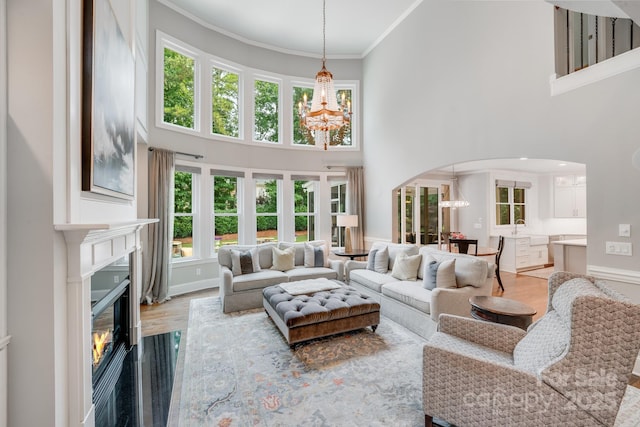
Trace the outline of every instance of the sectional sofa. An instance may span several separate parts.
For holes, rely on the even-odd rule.
[[[329,259],[330,250],[326,241],[318,241],[293,243],[288,242],[268,243],[256,245],[226,245],[221,247],[218,252],[220,291],[223,313],[262,307],[262,290],[269,286],[291,281],[320,278],[343,280],[343,261]]]
[[[382,243],[377,242],[372,245],[367,261],[346,261],[345,266],[345,277],[349,284],[360,291],[371,296],[381,304],[381,314],[402,325],[419,335],[427,339],[436,331],[439,314],[444,313],[470,317],[469,297],[476,295],[491,295],[495,268],[494,263],[475,256],[441,251],[428,246],[419,247],[415,245]],[[394,272],[394,267],[400,256],[404,265],[411,258],[415,268],[415,257],[420,258],[415,277],[408,277],[405,271]]]

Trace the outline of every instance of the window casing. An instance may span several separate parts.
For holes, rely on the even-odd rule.
[[[280,196],[282,185],[282,176],[272,176],[254,173],[255,203],[256,227],[256,239],[257,243],[276,242],[279,240],[279,215],[282,211],[281,206],[282,205]]]
[[[217,63],[212,63],[210,75],[211,75],[211,134],[235,138],[241,138],[242,134],[242,126],[240,105],[242,83],[242,77],[239,71],[233,69]]]
[[[241,239],[241,222],[242,210],[241,206],[243,182],[243,174],[213,170],[211,179],[213,192],[213,201],[212,210],[213,222],[214,246],[213,250],[216,254],[220,247],[224,245],[237,244]]]
[[[341,214],[346,214],[346,205],[347,183],[338,181],[331,183],[331,225],[332,247],[344,247],[345,235],[344,227],[337,227],[337,216]]]
[[[526,224],[527,216],[527,189],[531,187],[531,184],[526,182],[506,181],[498,180],[496,183],[495,201],[496,205],[495,218],[495,222],[496,226],[507,226],[515,224]]]
[[[292,176],[293,184],[294,217],[295,237],[296,241],[310,241],[315,240],[316,236],[315,230],[317,221],[316,202],[318,183],[318,177],[309,178]]]
[[[273,81],[263,78],[256,78],[254,81],[254,133],[253,140],[260,142],[280,143],[280,113],[281,85],[278,81]]]
[[[174,207],[173,228],[172,257],[174,260],[193,257],[199,255],[193,251],[197,246],[197,239],[198,233],[193,231],[197,226],[197,201],[199,170],[191,168],[179,167],[178,165],[174,174]]]
[[[164,45],[162,51],[162,68],[163,72],[161,81],[162,87],[162,106],[162,123],[169,126],[193,130],[198,130],[198,125],[199,106],[198,99],[199,88],[198,81],[198,73],[199,65],[196,57],[189,52],[174,45]]]

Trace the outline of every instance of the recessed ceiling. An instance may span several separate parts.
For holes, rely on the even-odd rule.
[[[322,0],[157,0],[161,3],[206,26],[247,43],[285,52],[317,57],[322,56]],[[423,0],[326,0],[326,53],[328,58],[362,58]]]
[[[522,172],[540,174],[556,174],[560,173],[579,174],[584,174],[587,167],[583,164],[558,160],[538,159],[523,159],[503,159],[481,160],[454,164],[455,173],[471,173],[490,170],[496,170]],[[436,172],[449,173],[453,172],[451,166],[447,166],[436,171],[430,171],[430,173]]]

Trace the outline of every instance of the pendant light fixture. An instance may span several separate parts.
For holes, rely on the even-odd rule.
[[[329,131],[341,128],[350,122],[352,113],[350,100],[345,103],[345,96],[343,92],[341,99],[341,104],[338,105],[336,92],[335,92],[332,73],[327,70],[325,65],[326,61],[326,0],[323,0],[323,42],[322,69],[316,74],[313,96],[310,107],[306,95],[298,106],[298,113],[300,117],[300,124],[310,131],[315,131],[315,142],[323,144],[326,151],[330,138]]]
[[[455,176],[455,172],[454,165],[452,165],[452,192],[450,192],[456,196],[456,200],[443,200],[439,202],[439,207],[446,208],[450,208],[454,209],[464,207],[468,207],[470,204],[464,197],[457,184],[457,177]]]

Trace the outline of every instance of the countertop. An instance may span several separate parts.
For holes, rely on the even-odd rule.
[[[587,239],[572,239],[570,240],[562,240],[551,242],[556,245],[579,246],[586,247],[587,245]]]

